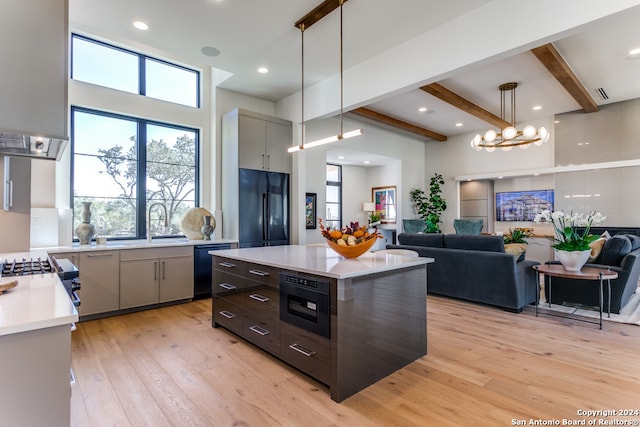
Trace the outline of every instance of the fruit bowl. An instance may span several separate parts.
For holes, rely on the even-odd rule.
[[[356,258],[367,252],[375,243],[378,237],[374,237],[355,245],[351,246],[346,246],[340,245],[330,240],[325,238],[325,240],[328,246],[340,255],[346,258]]]

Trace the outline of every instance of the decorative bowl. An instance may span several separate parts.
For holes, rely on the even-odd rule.
[[[371,238],[361,243],[351,246],[343,246],[336,243],[330,240],[325,238],[325,240],[328,246],[340,255],[346,258],[356,258],[367,252],[376,242],[377,238]]]

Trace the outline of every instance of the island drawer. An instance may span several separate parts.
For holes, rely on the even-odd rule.
[[[272,286],[272,287],[277,288],[278,284],[279,274],[279,269],[275,267],[250,263],[247,263],[247,278],[251,281],[255,281]]]
[[[214,322],[213,326],[220,325],[238,334],[242,334],[243,324],[243,312],[242,308],[233,303],[227,298],[214,297],[212,300],[213,322]]]
[[[280,322],[276,314],[266,313],[252,313],[244,319],[244,326],[242,335],[245,339],[277,357],[279,353],[279,332]]]
[[[281,322],[280,329],[280,358],[303,372],[325,384],[330,384],[331,376],[331,344],[330,339],[311,333],[307,332],[300,328],[283,322]]]
[[[259,313],[262,315],[266,315],[270,312],[275,318],[279,318],[279,295],[277,290],[269,288],[265,286],[250,288],[247,291],[242,293],[243,301],[241,305],[247,309],[250,313]]]
[[[214,255],[213,260],[213,265],[214,269],[228,273],[234,274],[239,276],[246,277],[247,275],[247,264],[246,262]]]
[[[227,295],[245,291],[247,287],[247,279],[244,277],[235,275],[225,271],[215,270],[213,273],[212,282],[213,280],[212,289],[213,295]]]

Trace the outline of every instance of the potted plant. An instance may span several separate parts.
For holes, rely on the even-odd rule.
[[[437,233],[441,232],[438,224],[441,222],[440,216],[447,207],[445,199],[441,195],[442,192],[441,185],[445,184],[442,175],[436,173],[430,178],[429,193],[428,195],[421,189],[416,188],[411,190],[410,197],[417,215],[424,220],[424,227],[423,231],[426,233]]]
[[[554,228],[554,235],[551,246],[554,248],[556,257],[567,271],[579,271],[588,259],[591,252],[590,243],[598,239],[599,236],[590,234],[590,229],[592,225],[600,224],[607,218],[600,213],[592,211],[586,215],[582,213],[575,213],[566,214],[562,211],[553,211],[545,210],[535,216],[534,221],[537,223],[551,223]],[[577,227],[585,227],[582,233],[578,231]]]
[[[510,229],[508,234],[506,234],[503,236],[505,247],[505,252],[510,253],[515,256],[516,260],[520,261],[524,260],[528,243],[524,238],[529,237],[530,233],[522,228],[517,228],[513,230]]]

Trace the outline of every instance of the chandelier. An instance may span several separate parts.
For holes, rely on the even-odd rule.
[[[343,3],[348,0],[326,0],[294,24],[301,30],[302,65],[301,104],[302,104],[301,113],[302,118],[301,123],[301,139],[299,145],[289,147],[287,151],[291,153],[302,150],[306,148],[310,148],[358,136],[363,134],[362,128],[346,132],[343,131],[344,80],[343,71],[343,14],[342,9]],[[340,111],[339,115],[340,125],[339,133],[335,135],[323,138],[307,143],[304,142],[305,138],[304,101],[304,31],[309,27],[332,11],[339,6],[340,11]]]
[[[516,82],[503,83],[498,87],[501,92],[501,118],[505,122],[506,108],[505,104],[506,96],[506,92],[510,91],[511,111],[511,116],[510,125],[502,129],[500,133],[492,129],[485,132],[484,136],[478,134],[472,139],[470,144],[476,151],[480,151],[484,148],[489,152],[493,152],[497,147],[504,151],[509,151],[514,147],[518,146],[522,149],[526,149],[532,144],[539,146],[549,140],[550,135],[546,128],[542,127],[537,129],[532,125],[526,125],[521,131],[516,128],[515,90],[517,86]]]

